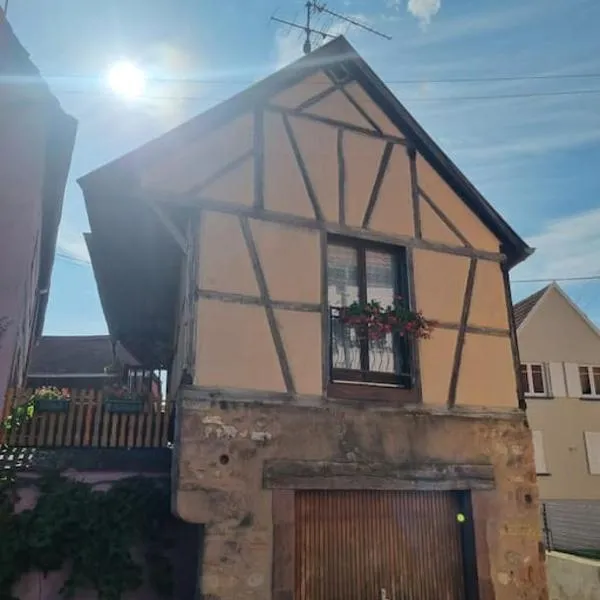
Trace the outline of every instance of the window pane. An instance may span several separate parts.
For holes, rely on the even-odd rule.
[[[595,366],[592,370],[593,374],[594,384],[594,391],[595,395],[600,395],[600,368]]]
[[[522,388],[524,393],[530,393],[528,377],[527,372],[527,365],[521,363],[520,368],[520,372],[521,382]]]
[[[358,289],[357,250],[351,247],[329,244],[328,249],[328,304],[335,307],[346,306],[359,299]],[[333,368],[360,370],[361,366],[360,355],[360,344],[356,329],[343,325],[335,316],[331,321],[332,348],[331,346]]]
[[[388,253],[373,251],[366,251],[365,256],[366,268],[367,300],[378,300],[384,307],[393,304],[396,288],[396,260],[394,256]]]
[[[358,300],[358,282],[357,253],[356,249],[350,247],[328,244],[328,297],[330,306],[346,306]]]
[[[579,369],[580,382],[581,386],[581,391],[582,395],[592,395],[591,385],[588,367],[584,367],[580,366]]]
[[[396,292],[396,272],[395,257],[389,253],[374,251],[366,251],[365,256],[366,269],[367,300],[377,300],[385,307],[393,305]],[[397,371],[394,349],[393,335],[391,333],[380,339],[369,340],[369,371],[392,373]]]
[[[539,394],[543,394],[545,390],[544,387],[544,382],[542,365],[536,364],[531,365],[533,392]]]

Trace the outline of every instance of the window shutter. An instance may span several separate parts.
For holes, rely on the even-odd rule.
[[[556,397],[566,397],[567,395],[565,376],[562,363],[548,363],[548,371],[549,395]]]
[[[571,363],[565,363],[566,380],[567,392],[567,396],[573,398],[581,398],[581,386],[579,376],[578,365]]]
[[[600,474],[600,433],[596,432],[587,432],[584,433],[589,473],[593,475],[596,475]]]
[[[541,431],[533,430],[532,434],[534,449],[534,454],[536,470],[536,473],[540,474],[544,474],[548,473],[543,443],[543,435]]]

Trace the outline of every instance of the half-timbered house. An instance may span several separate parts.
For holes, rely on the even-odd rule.
[[[82,178],[90,223],[89,250],[111,334],[148,367],[170,369],[169,394],[178,398],[172,477],[174,511],[184,520],[205,526],[197,586],[203,598],[300,600],[351,599],[543,599],[545,586],[533,452],[516,375],[518,362],[507,272],[531,251],[472,185],[343,38],[338,39],[150,143]],[[363,307],[373,301],[418,311],[436,324],[429,340],[391,331],[376,339],[358,335],[343,316],[350,305]]]

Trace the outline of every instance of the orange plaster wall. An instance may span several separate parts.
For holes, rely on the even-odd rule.
[[[217,129],[201,136],[195,141],[185,144],[179,144],[173,148],[166,161],[163,154],[162,159],[140,174],[140,184],[143,189],[150,189],[154,192],[168,192],[176,194],[187,194],[196,186],[200,185],[216,171],[253,148],[253,115],[243,115]]]
[[[453,365],[457,338],[457,330],[436,329],[433,333],[431,339],[418,342],[420,362],[423,403],[431,405],[446,405],[448,399],[450,379]]]
[[[421,199],[420,204],[420,212],[422,235],[423,239],[430,241],[442,243],[452,246],[464,246],[464,244],[459,238],[442,220],[434,211],[432,207],[425,201]]]
[[[363,221],[385,146],[383,141],[347,131],[344,135],[344,149],[346,164],[346,188],[345,192],[346,202],[346,224],[355,227],[362,227]]]
[[[302,118],[289,118],[300,150],[309,173],[312,185],[325,220],[336,224],[339,220],[339,192],[338,183],[337,132],[335,128],[327,126]]]
[[[496,262],[481,260],[477,262],[473,293],[468,320],[469,325],[508,329],[508,318],[507,303],[502,273],[500,264]]]
[[[330,78],[321,70],[316,73],[306,78],[299,83],[279,93],[271,99],[271,103],[277,106],[288,108],[295,108],[302,103],[332,86],[333,84]]]
[[[259,296],[259,289],[246,243],[242,233],[239,216],[207,211],[203,211],[202,215],[200,237],[200,251],[199,279],[198,283],[201,289],[232,293],[236,293]]]
[[[510,408],[518,408],[518,398],[516,389],[516,380],[510,340],[508,336],[502,337],[468,333],[465,338],[461,367],[458,382],[456,405],[486,406]]]
[[[355,126],[374,131],[370,124],[343,94],[341,91],[335,91],[323,99],[307,108],[304,112],[338,121],[342,121],[351,124]]]
[[[276,310],[275,314],[281,333],[288,361],[297,392],[301,394],[321,395],[323,391],[322,382],[322,371],[323,367],[322,354],[321,313],[315,313],[299,312],[287,310]]]
[[[459,323],[462,312],[467,278],[470,258],[425,250],[415,249],[414,257],[416,307],[424,312],[425,318],[454,323]]]
[[[265,208],[274,211],[295,215],[311,219],[315,218],[314,210],[311,204],[287,135],[281,114],[266,112],[264,118],[264,151],[265,155],[264,196]]]
[[[218,300],[200,299],[197,304],[198,315],[197,346],[195,376],[195,385],[276,391],[285,391],[281,370],[264,307],[222,302]]]
[[[320,237],[317,231],[292,227],[253,219],[250,224],[271,299],[292,302],[320,303]]]
[[[368,115],[378,126],[382,132],[388,135],[400,137],[404,137],[401,132],[390,120],[358,83],[354,82],[346,85],[346,90]]]
[[[408,157],[405,147],[400,145],[395,145],[392,151],[389,164],[381,186],[376,204],[369,223],[369,229],[392,235],[414,236],[414,222],[410,176],[410,166]]]
[[[497,239],[444,181],[421,155],[417,153],[417,169],[419,185],[438,207],[452,222],[472,245],[479,249],[495,252],[499,252],[499,243]]]

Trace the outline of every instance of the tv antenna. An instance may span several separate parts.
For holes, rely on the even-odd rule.
[[[353,18],[331,10],[324,3],[320,4],[314,0],[310,0],[305,3],[306,13],[306,20],[304,25],[272,16],[271,20],[287,25],[290,27],[302,30],[305,34],[305,40],[303,46],[304,53],[307,54],[312,51],[312,43],[311,36],[316,33],[322,39],[333,38],[337,37],[325,31],[312,27],[312,17],[325,14],[348,24],[388,40],[393,38]]]

